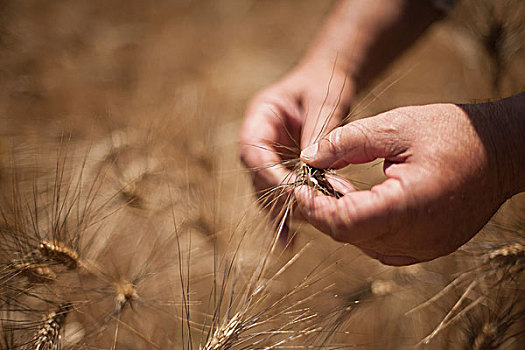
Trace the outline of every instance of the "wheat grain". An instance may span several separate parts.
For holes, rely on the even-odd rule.
[[[132,302],[139,299],[139,295],[138,295],[134,285],[130,281],[123,280],[115,284],[115,290],[116,294],[115,299],[116,308],[117,312],[121,312],[125,305],[129,304],[132,308]]]
[[[331,173],[331,170],[321,169],[315,168],[301,161],[299,164],[299,168],[297,176],[296,185],[303,184],[310,186],[328,196],[338,198],[342,197],[342,194],[335,190],[326,178],[326,174]]]
[[[61,338],[61,330],[68,314],[72,308],[71,303],[65,303],[58,306],[58,308],[45,316],[41,328],[39,329],[31,346],[35,350],[53,350],[58,349]],[[26,350],[30,350],[29,346]]]
[[[224,324],[219,327],[214,331],[212,336],[210,340],[202,347],[202,350],[226,350],[231,348],[238,339],[240,334],[243,330],[243,325],[241,321],[241,317],[240,313],[236,313],[233,317]]]
[[[50,267],[45,264],[41,263],[41,257],[39,253],[37,257],[36,254],[38,254],[34,251],[22,259],[14,259],[9,266],[18,271],[29,279],[30,282],[37,283],[41,283],[48,282],[56,280],[56,275]]]
[[[57,263],[63,265],[69,269],[74,269],[78,266],[79,262],[79,258],[77,252],[61,243],[56,241],[52,243],[46,240],[42,240],[39,245],[38,248],[43,257],[49,258],[53,260]]]

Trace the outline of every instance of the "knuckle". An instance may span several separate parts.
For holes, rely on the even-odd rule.
[[[320,148],[325,152],[331,154],[329,155],[338,156],[340,152],[340,147],[339,146],[341,142],[342,138],[343,129],[342,127],[338,127],[331,132],[327,137],[323,138],[320,142]]]
[[[272,94],[271,91],[272,90],[266,89],[260,91],[250,100],[249,105],[250,106],[257,105],[266,102]]]
[[[260,106],[270,106],[278,104],[282,97],[282,92],[278,91],[276,87],[272,86],[268,88],[261,91],[254,96],[249,103],[249,108],[256,108]]]
[[[373,154],[371,152],[371,145],[373,144],[371,139],[373,131],[369,125],[367,120],[359,120],[346,126],[347,129],[351,135],[356,135],[358,140],[360,140],[360,142],[352,146],[352,150],[357,150],[361,153],[367,158],[373,158]],[[350,152],[350,149],[346,150]],[[346,145],[348,147],[351,145]]]
[[[372,117],[367,118],[360,120],[362,122],[362,126],[365,127],[368,132],[373,132],[381,134],[387,134],[396,133],[400,130],[403,129],[403,125],[406,124],[406,117],[404,113],[401,108],[397,108],[377,115]]]
[[[328,223],[329,221],[330,233],[331,236],[335,241],[348,243],[348,235],[347,235],[349,227],[345,219],[345,214],[341,214],[340,209],[339,211],[337,207],[329,212],[329,216],[327,219]]]
[[[254,170],[252,169],[258,165],[254,163],[253,154],[253,150],[250,146],[245,144],[241,144],[239,151],[239,158],[241,162],[244,166],[252,171]]]
[[[275,104],[275,99],[274,94],[267,90],[263,90],[257,94],[248,102],[245,113],[246,118],[251,118],[256,115],[259,110],[267,108],[271,108],[271,106]]]
[[[341,242],[350,243],[348,233],[350,230],[350,222],[348,212],[345,208],[339,208],[333,211],[333,215],[331,219],[331,234],[334,240]]]
[[[249,168],[249,164],[247,152],[245,149],[241,148],[240,152],[239,153],[239,158],[244,167]]]

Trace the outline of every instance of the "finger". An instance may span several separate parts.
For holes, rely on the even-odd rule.
[[[379,261],[383,264],[393,266],[404,266],[414,264],[420,262],[419,260],[412,257],[404,256],[395,256],[383,255],[378,253],[373,250],[361,247],[358,247],[361,251],[370,257]]]
[[[241,144],[241,158],[245,166],[249,169],[256,196],[259,200],[261,205],[269,211],[272,217],[277,217],[280,210],[287,201],[290,193],[284,184],[294,181],[293,175],[288,169],[281,164],[281,160],[272,146],[261,143],[252,145]]]
[[[277,154],[275,149],[271,146],[261,142],[251,144],[241,144],[241,159],[244,164],[251,172],[254,185],[257,190],[261,190],[278,185],[285,179],[290,176],[290,172],[281,164],[281,160]]]
[[[241,130],[241,139],[249,138],[247,139],[262,137],[276,141],[282,138],[294,138],[298,141],[303,125],[302,114],[297,97],[293,96],[281,91],[264,92],[252,100],[247,109],[246,114]]]
[[[309,186],[305,185],[302,185],[297,187],[294,191],[297,206],[303,217],[307,221],[319,230],[331,236],[335,230],[334,228],[338,223],[333,216],[337,215],[336,205],[336,199],[328,196],[319,195],[321,194]]]
[[[276,145],[281,144],[287,146],[291,143],[285,130],[287,126],[279,115],[274,113],[268,104],[257,107],[253,107],[246,118],[241,129],[240,138],[240,150],[241,160],[244,164],[252,173],[254,184],[257,190],[263,190],[280,184],[283,180],[290,176],[290,172],[282,164],[282,159],[279,155]]]
[[[331,130],[340,125],[343,117],[348,113],[353,90],[345,75],[338,75],[333,71],[331,77],[326,82],[326,87],[320,86],[312,86],[310,90],[305,93],[303,104],[303,108],[305,116],[301,139],[301,146],[304,148],[316,142],[324,136]]]
[[[274,149],[270,146],[252,145],[255,148],[246,152],[246,156],[243,157],[244,164],[250,171],[252,175],[254,184],[259,189],[263,189],[279,185],[286,179],[290,177],[291,174],[289,170],[281,164],[281,159],[276,154]]]
[[[342,177],[334,174],[327,174],[325,176],[327,180],[332,186],[334,190],[344,195],[348,193],[356,191],[354,187],[349,181]]]
[[[323,137],[327,135],[329,131],[334,129],[339,126],[340,126],[342,118],[345,114],[348,108],[344,106],[338,106],[326,105],[317,110],[315,108],[310,112],[304,112],[308,114],[305,118],[304,125],[302,132],[301,143],[302,148],[305,148],[318,141]]]
[[[372,161],[378,158],[387,158],[397,162],[402,160],[401,154],[408,148],[408,143],[403,139],[392,121],[391,114],[387,114],[356,121],[335,129],[317,143],[305,149],[301,153],[301,159],[305,162],[314,167],[321,168],[341,168],[349,164],[363,163]]]
[[[320,230],[330,235],[336,240],[359,245],[359,243],[369,241],[377,237],[388,233],[393,229],[394,219],[402,218],[407,206],[406,195],[399,180],[395,179],[387,179],[386,181],[367,191],[356,191],[347,193],[339,199],[323,195],[303,185],[294,192],[298,206],[306,220]]]

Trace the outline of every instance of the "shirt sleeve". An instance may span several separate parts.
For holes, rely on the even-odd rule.
[[[445,12],[449,12],[453,7],[457,1],[455,0],[429,0],[434,6],[440,10]]]

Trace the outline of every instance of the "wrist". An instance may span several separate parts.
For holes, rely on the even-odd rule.
[[[352,70],[348,67],[353,66],[352,59],[344,50],[338,50],[338,48],[315,45],[307,52],[299,62],[298,67],[313,67],[320,68],[324,70],[333,71],[338,74],[347,76],[349,78],[353,78]]]
[[[318,60],[330,62],[331,66],[335,65],[348,76],[356,90],[362,90],[394,59],[407,47],[435,20],[441,17],[441,13],[428,1],[394,0],[341,0],[334,8],[316,37],[305,56],[307,60]]]
[[[312,89],[315,85],[322,87],[324,96],[328,87],[331,95],[338,96],[342,104],[349,103],[355,94],[355,81],[351,75],[349,75],[344,64],[344,60],[339,57],[321,53],[320,55],[306,56],[296,65],[291,74],[293,76],[308,77],[308,84]]]

